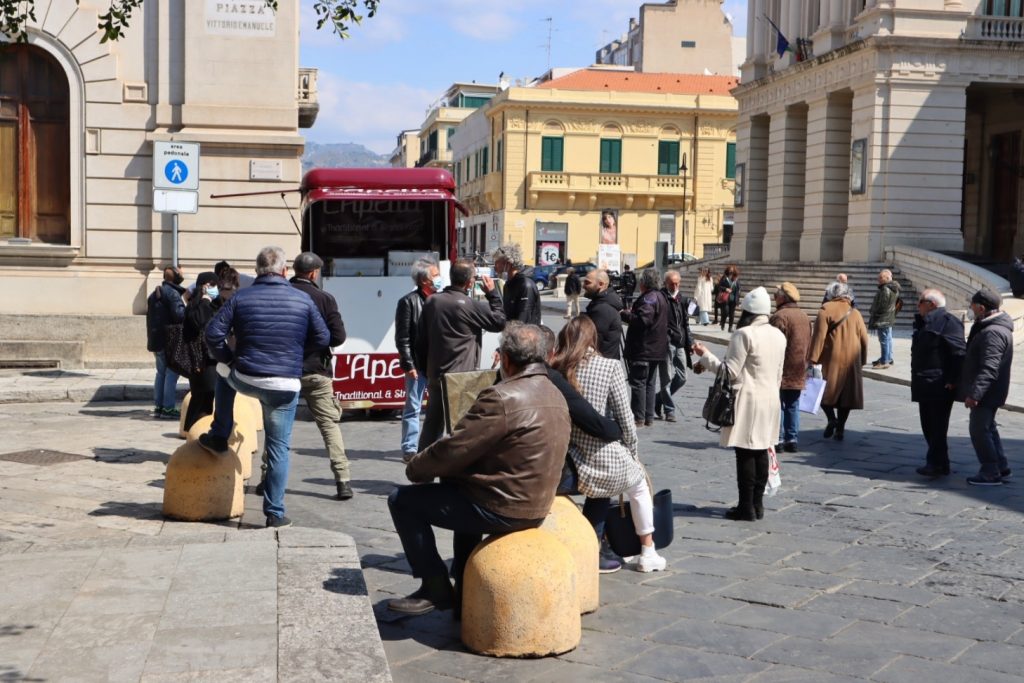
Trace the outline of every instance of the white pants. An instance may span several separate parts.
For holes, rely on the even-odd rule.
[[[654,533],[653,504],[653,498],[645,476],[638,484],[626,490],[624,494],[630,502],[630,508],[635,530],[638,536],[642,536]]]
[[[580,315],[580,308],[579,301],[580,297],[579,293],[574,295],[567,295],[567,306],[566,317],[574,317]]]

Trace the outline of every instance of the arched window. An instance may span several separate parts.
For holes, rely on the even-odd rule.
[[[52,244],[70,244],[69,86],[63,69],[47,51],[31,45],[0,45],[0,239],[19,237]]]

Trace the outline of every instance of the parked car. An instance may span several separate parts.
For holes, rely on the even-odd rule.
[[[528,277],[534,280],[541,289],[547,288],[549,280],[556,269],[561,266],[556,265],[546,265],[542,266],[527,266],[523,269],[523,273]]]
[[[669,254],[667,264],[668,267],[678,266],[688,262],[698,260],[693,254],[685,253],[678,253]],[[652,260],[637,267],[638,270],[655,267],[655,261]]]

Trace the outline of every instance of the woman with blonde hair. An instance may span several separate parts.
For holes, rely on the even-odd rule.
[[[558,349],[550,365],[565,376],[569,381],[597,411],[608,414],[622,428],[623,438],[616,441],[605,441],[588,434],[574,424],[570,436],[569,454],[577,473],[577,487],[586,497],[583,514],[594,527],[599,539],[603,536],[604,520],[612,496],[623,495],[629,499],[633,523],[643,548],[636,565],[638,572],[662,571],[668,562],[656,552],[653,540],[654,525],[652,493],[647,482],[646,474],[637,454],[637,437],[630,401],[630,391],[621,362],[603,357],[596,351],[598,344],[596,328],[588,316],[580,316],[568,322],[558,335]],[[602,559],[602,571],[616,571],[611,568],[606,570]]]

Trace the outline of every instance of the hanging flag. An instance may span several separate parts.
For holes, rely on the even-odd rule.
[[[785,37],[777,25],[766,15],[764,15],[765,20],[770,24],[777,34],[777,41],[776,50],[779,56],[780,57],[784,56],[785,52],[793,50],[792,49],[789,42]]]

